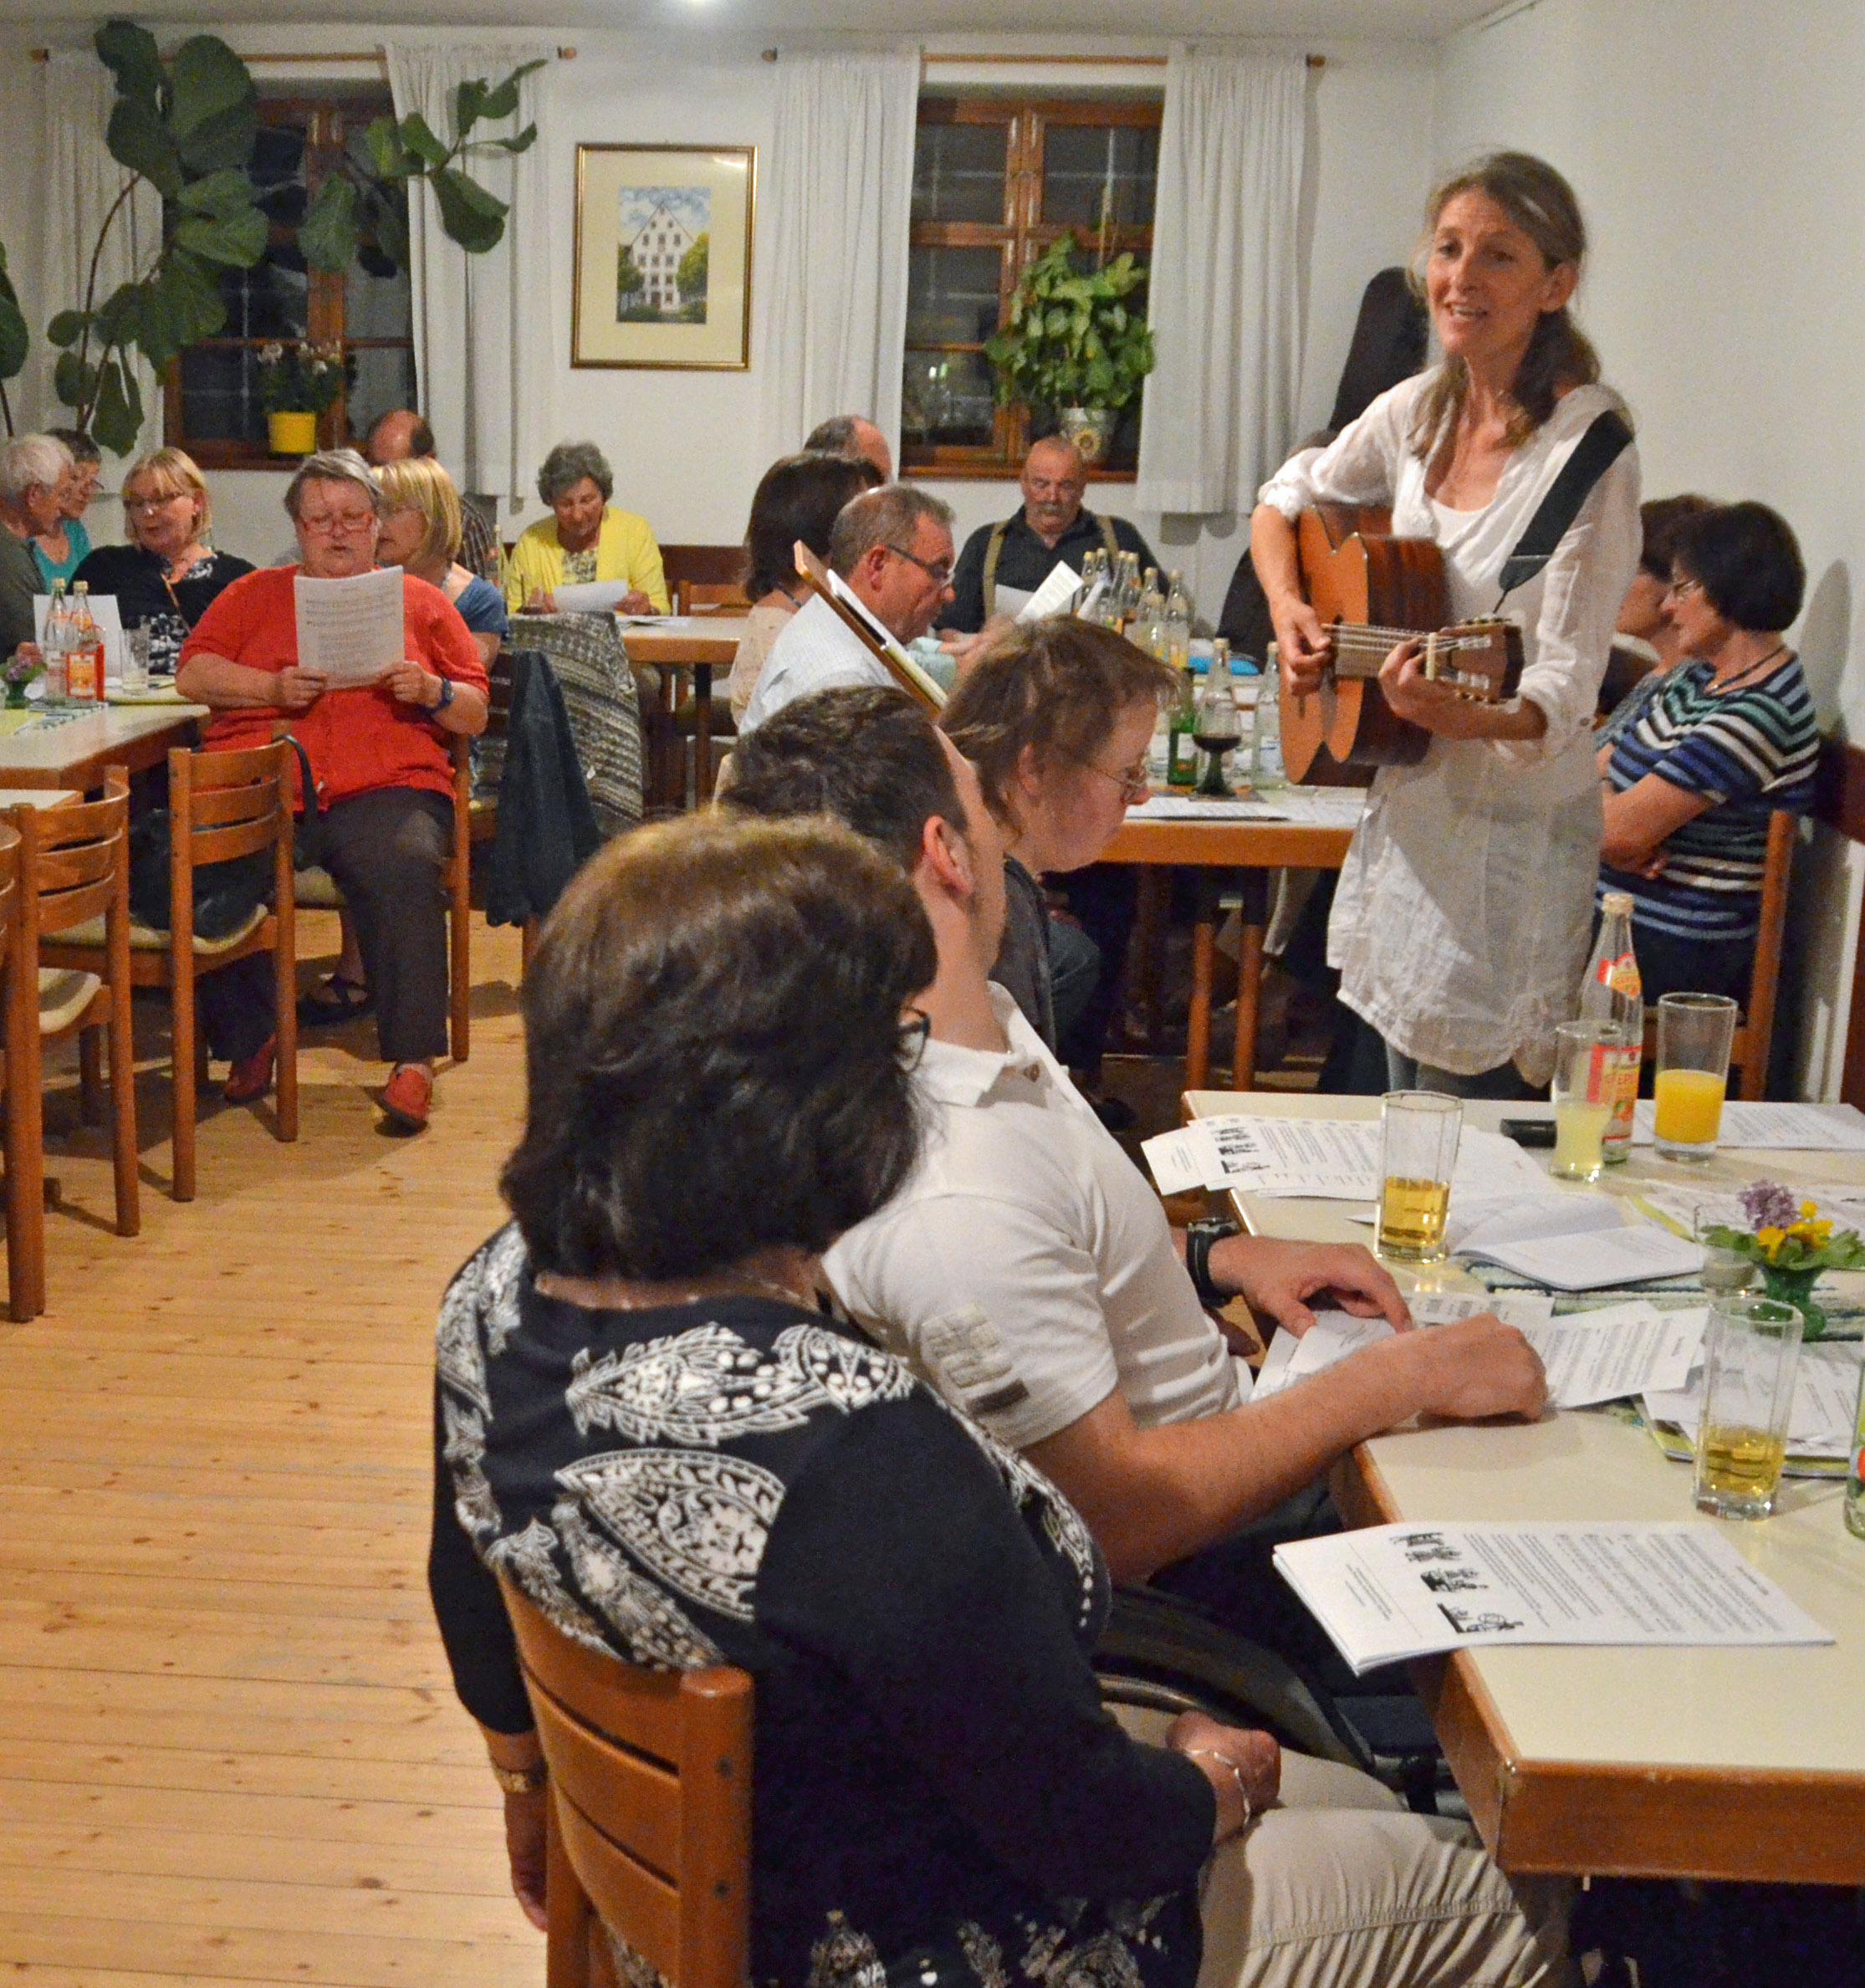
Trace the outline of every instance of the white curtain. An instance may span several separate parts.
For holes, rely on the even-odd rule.
[[[1299,212],[1304,167],[1306,74],[1305,57],[1198,54],[1175,47],[1168,62],[1157,184],[1149,304],[1157,363],[1147,384],[1135,508],[1203,516],[1249,509],[1259,483],[1281,462],[1292,439],[1300,389]]]
[[[759,203],[770,218],[754,282],[762,300],[754,340],[766,458],[795,451],[815,424],[835,414],[859,414],[875,422],[897,456],[907,280],[911,190],[920,68],[918,52],[820,54],[784,52],[780,56],[775,132]]]
[[[133,176],[110,156],[105,137],[115,96],[114,77],[89,49],[53,52],[45,68],[49,159],[42,280],[38,300],[22,299],[43,376],[38,403],[41,425],[70,425],[74,411],[58,401],[51,381],[58,354],[43,339],[46,322],[61,309],[83,308],[90,263],[105,219]],[[161,197],[144,181],[114,220],[99,263],[95,302],[101,304],[120,284],[144,275],[161,248],[162,221]],[[141,394],[145,420],[138,450],[156,447],[162,432],[158,376],[139,357],[133,370]]]
[[[424,182],[415,188],[410,202],[412,323],[419,402],[436,435],[437,454],[462,489],[523,500],[530,495],[539,463],[549,446],[551,314],[539,292],[547,280],[549,218],[545,136],[516,157],[497,152],[476,156],[466,166],[473,178],[509,205],[503,238],[488,253],[469,254],[444,233],[434,195]],[[419,112],[444,143],[452,142],[452,96],[461,82],[477,78],[495,84],[520,64],[541,57],[554,66],[555,44],[503,42],[478,44],[390,43],[386,53],[396,115]],[[511,136],[529,122],[542,124],[551,65],[524,79],[514,118],[475,126],[474,136]]]

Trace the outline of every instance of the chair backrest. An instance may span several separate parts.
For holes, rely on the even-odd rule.
[[[0,958],[4,958],[7,943],[17,915],[18,874],[21,838],[17,830],[0,824]]]
[[[39,939],[99,917],[121,921],[124,942],[127,937],[128,885],[127,841],[128,774],[123,767],[107,768],[104,800],[78,802],[43,809],[23,804],[8,811],[18,839],[16,931],[20,943],[13,950],[36,972]]]
[[[561,690],[599,830],[605,840],[639,823],[643,815],[642,753],[639,700],[628,653],[612,616],[519,614],[512,616],[505,647],[511,653],[529,649],[544,657]]]
[[[727,1667],[677,1674],[636,1668],[570,1640],[508,1582],[501,1583],[553,1788],[553,1819],[562,1849],[597,1915],[675,1988],[746,1988],[749,1946],[753,1683],[745,1672]]]
[[[682,579],[677,585],[676,607],[681,615],[713,613],[740,614],[748,611],[752,604],[742,585],[737,582],[715,583]]]
[[[669,589],[676,596],[682,582],[690,581],[703,584],[742,585],[748,562],[747,548],[742,543],[732,544],[663,544],[660,546],[664,578]]]

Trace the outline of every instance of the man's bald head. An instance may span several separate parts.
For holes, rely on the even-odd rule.
[[[1086,479],[1083,460],[1073,444],[1058,436],[1040,439],[1028,451],[1019,478],[1027,524],[1040,539],[1051,547],[1071,527],[1081,513]]]
[[[432,457],[435,452],[435,439],[430,425],[417,412],[410,409],[396,409],[383,414],[373,426],[368,435],[365,452],[367,460],[376,468],[396,461]]]
[[[866,460],[877,468],[885,483],[894,480],[892,456],[886,437],[874,423],[858,415],[835,416],[819,424],[805,441],[805,450],[832,454],[854,460]]]

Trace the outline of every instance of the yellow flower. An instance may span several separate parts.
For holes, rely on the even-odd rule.
[[[1817,1215],[1817,1204],[1811,1199],[1801,1203],[1799,1209],[1800,1214],[1803,1219],[1811,1219]]]
[[[1818,1221],[1804,1219],[1790,1226],[1787,1234],[1806,1242],[1815,1248],[1823,1247],[1832,1232],[1833,1225],[1830,1220]]]
[[[1757,1239],[1770,1261],[1774,1260],[1785,1240],[1787,1232],[1777,1227],[1767,1226],[1757,1230]]]

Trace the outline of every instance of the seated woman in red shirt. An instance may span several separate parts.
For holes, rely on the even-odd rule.
[[[394,1066],[381,1101],[397,1129],[416,1132],[426,1125],[432,1092],[432,1063],[447,1045],[447,953],[442,871],[450,847],[452,773],[445,733],[477,735],[486,724],[488,679],[473,641],[456,610],[429,582],[403,574],[404,659],[371,686],[335,687],[298,662],[294,577],[352,578],[374,569],[383,500],[371,470],[355,452],[345,449],[307,456],[284,496],[300,544],[299,565],[257,571],[232,584],[207,609],[182,649],[176,682],[182,695],[215,709],[204,738],[209,749],[233,749],[263,744],[288,729],[304,749],[318,788],[324,862],[348,900],[376,1002],[381,1055]],[[270,1080],[273,1048],[261,1016],[271,1013],[271,993],[244,982],[225,991],[243,1009],[218,1032],[236,1063],[227,1095],[236,1102],[261,1094]],[[204,980],[202,993],[235,971]]]

